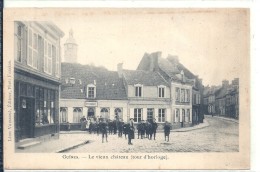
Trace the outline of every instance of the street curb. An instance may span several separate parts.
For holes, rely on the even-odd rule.
[[[238,120],[226,118],[222,117],[214,116],[213,119],[214,117],[219,119],[222,120],[229,121],[239,124],[239,121]]]
[[[190,127],[184,128],[173,130],[171,131],[174,132],[184,132],[200,129],[205,128],[209,126],[209,122],[208,124],[207,120],[204,119],[204,123],[200,126]]]
[[[81,143],[68,147],[57,151],[54,153],[61,153],[74,149],[78,147],[89,143],[91,141],[88,140],[86,141],[85,141]]]

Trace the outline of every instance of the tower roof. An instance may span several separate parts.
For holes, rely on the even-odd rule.
[[[73,37],[73,31],[74,30],[70,29],[69,34],[69,38],[66,40],[65,44],[77,44],[74,38]]]

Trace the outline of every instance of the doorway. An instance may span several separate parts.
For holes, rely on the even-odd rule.
[[[21,135],[21,139],[29,138],[32,137],[33,129],[33,125],[32,121],[34,109],[34,100],[30,98],[20,98],[21,105],[20,110],[20,121]]]
[[[92,117],[92,120],[95,116],[95,112],[94,108],[88,108],[88,110],[87,119],[91,119]]]

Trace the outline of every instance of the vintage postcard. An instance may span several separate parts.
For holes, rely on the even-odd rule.
[[[4,169],[250,169],[250,35],[250,9],[244,8],[137,8],[76,8],[54,9],[10,8],[4,10],[4,25],[3,29],[4,43],[4,92]]]

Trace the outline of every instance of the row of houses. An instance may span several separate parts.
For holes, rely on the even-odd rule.
[[[234,78],[236,79],[232,80],[230,84],[228,80],[223,80],[221,86],[218,86],[206,87],[205,86],[203,95],[204,107],[205,114],[215,115],[234,118],[239,120],[239,78]]]
[[[173,128],[186,127],[203,121],[202,103],[202,81],[197,78],[183,66],[181,65],[176,57],[170,56],[166,58],[161,58],[161,51],[149,54],[145,53],[139,65],[136,70],[125,70],[122,63],[118,64],[117,71],[110,71],[105,69],[87,65],[83,65],[75,63],[62,63],[61,68],[62,77],[60,107],[61,105],[61,123],[66,124],[68,121],[72,126],[72,128],[79,128],[80,117],[84,116],[88,119],[92,118],[96,119],[101,118],[107,118],[111,120],[119,118],[126,122],[133,117],[136,124],[142,120],[152,121],[155,117],[159,125],[167,121],[173,124]]]
[[[101,67],[96,67],[89,65],[82,65],[77,63],[77,44],[73,37],[73,32],[70,31],[69,38],[64,45],[65,53],[65,63],[61,63],[60,50],[60,40],[64,35],[63,31],[54,24],[50,22],[31,22],[15,21],[14,26],[14,108],[15,134],[16,142],[28,138],[50,137],[58,135],[59,131],[70,122],[73,129],[79,129],[80,118],[84,116],[90,119],[106,118],[112,120],[116,118],[121,118],[125,123],[132,117],[136,124],[142,120],[148,120],[156,119],[160,127],[166,121],[170,122],[173,126],[173,128],[186,127],[203,122],[203,89],[202,80],[191,72],[180,63],[177,57],[170,55],[166,58],[161,57],[161,52],[145,53],[140,62],[136,70],[125,70],[122,63],[117,65],[117,71],[110,71]]]

